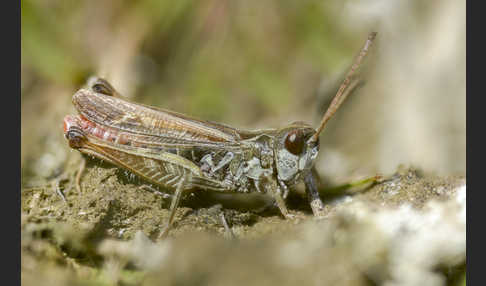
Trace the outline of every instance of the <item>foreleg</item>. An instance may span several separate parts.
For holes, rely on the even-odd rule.
[[[307,197],[312,210],[315,217],[324,217],[324,204],[320,198],[317,185],[318,175],[316,169],[313,167],[308,173],[304,175],[304,182],[305,184]]]

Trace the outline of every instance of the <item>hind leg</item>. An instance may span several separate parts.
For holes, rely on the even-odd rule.
[[[166,226],[162,232],[159,237],[163,239],[166,238],[171,227],[174,219],[175,213],[179,204],[182,193],[183,192],[182,183],[181,182],[177,188],[173,196],[171,203],[170,209],[169,218],[166,224]]]

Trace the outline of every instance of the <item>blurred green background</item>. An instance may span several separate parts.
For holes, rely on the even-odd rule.
[[[62,136],[62,117],[75,112],[70,103],[71,97],[92,74],[104,77],[123,95],[132,100],[235,126],[248,128],[279,127],[296,120],[303,120],[316,125],[353,59],[370,31],[378,31],[378,39],[361,74],[366,84],[350,97],[322,135],[321,153],[317,168],[330,177],[345,180],[351,176],[393,171],[398,164],[413,164],[432,172],[465,174],[465,1],[249,1],[212,0],[208,1],[100,1],[22,0],[21,79],[22,132],[21,160],[23,179],[49,178],[60,172],[72,154]]]

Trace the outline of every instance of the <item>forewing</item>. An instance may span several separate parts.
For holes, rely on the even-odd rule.
[[[158,137],[160,141],[170,144],[181,145],[206,144],[212,145],[221,144],[237,145],[241,138],[236,129],[220,124],[196,119],[177,113],[130,102],[119,98],[98,93],[85,89],[80,89],[73,97],[73,103],[80,114],[89,120],[99,124],[131,133],[147,136]]]

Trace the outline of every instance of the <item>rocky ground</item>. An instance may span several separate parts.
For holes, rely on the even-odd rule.
[[[143,182],[108,164],[89,159],[82,177],[80,193],[74,186],[79,161],[72,162],[63,173],[44,186],[22,189],[21,254],[22,285],[281,285],[465,285],[466,257],[466,179],[460,176],[438,177],[423,174],[420,170],[402,167],[379,183],[352,188],[336,189],[322,188],[322,196],[326,205],[326,217],[318,220],[314,218],[300,187],[288,197],[288,206],[297,217],[293,220],[286,220],[281,217],[277,208],[272,206],[267,197],[259,195],[217,195],[213,193],[198,191],[186,196],[177,212],[174,227],[166,240],[159,240],[158,236],[167,218],[170,200],[153,190],[142,188]],[[225,229],[223,219],[229,224]]]

